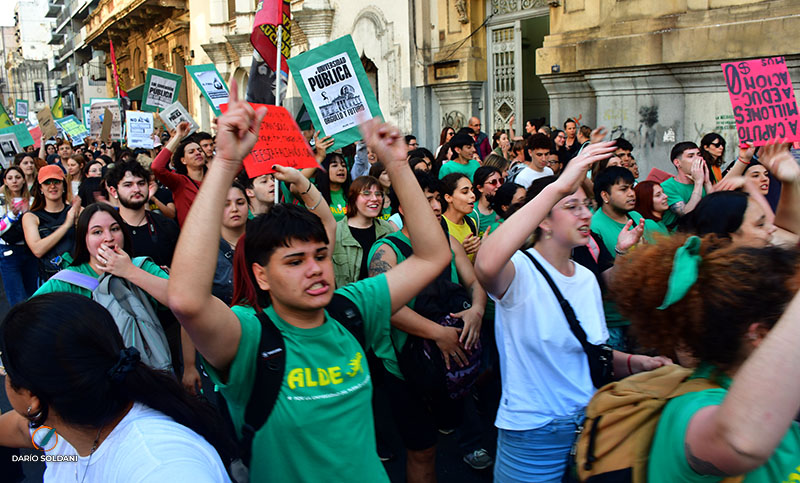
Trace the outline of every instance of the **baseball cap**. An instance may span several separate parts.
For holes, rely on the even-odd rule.
[[[49,179],[65,180],[64,174],[60,167],[53,165],[49,165],[41,168],[38,172],[38,182],[42,184]]]

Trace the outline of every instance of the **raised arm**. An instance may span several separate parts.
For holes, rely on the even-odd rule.
[[[788,383],[800,379],[800,351],[795,350],[800,344],[800,295],[796,295],[787,310],[733,377],[733,382],[721,405],[705,407],[694,415],[688,425],[684,447],[687,460],[694,470],[700,474],[719,475],[740,475],[751,471],[763,465],[773,454],[800,410],[800,385]]]
[[[615,148],[614,141],[591,144],[584,149],[582,153],[568,163],[567,167],[558,180],[544,188],[539,194],[503,223],[483,241],[483,245],[475,260],[475,273],[482,287],[490,294],[500,297],[504,295],[515,275],[515,270],[510,258],[524,243],[546,217],[555,204],[561,199],[577,190],[592,164],[611,155]]]
[[[241,327],[235,315],[226,304],[211,294],[212,283],[215,270],[224,203],[233,180],[240,170],[242,161],[255,143],[261,121],[266,111],[262,108],[256,113],[249,104],[238,99],[238,88],[235,82],[231,82],[229,110],[218,119],[217,148],[215,158],[185,220],[174,255],[168,288],[169,306],[193,341],[199,351],[217,370],[226,371],[237,352],[241,333]]]
[[[158,180],[173,190],[178,176],[170,171],[167,166],[172,155],[184,137],[188,134],[190,127],[189,122],[182,122],[177,127],[174,133],[162,150],[158,154],[151,164],[151,169]]]
[[[739,149],[739,155],[723,178],[723,180],[743,175],[746,168],[750,163],[755,153],[755,146],[743,145]]]
[[[781,182],[781,194],[775,214],[774,224],[779,227],[794,234],[800,234],[800,168],[789,150],[789,144],[768,144],[762,148],[759,160],[769,171],[773,176]]]
[[[405,222],[414,251],[412,256],[386,274],[392,301],[392,313],[400,309],[435,278],[445,267],[450,260],[450,252],[444,233],[406,160],[407,148],[399,130],[387,124],[381,124],[374,119],[361,125],[361,132],[366,142],[384,164],[391,180],[392,186],[405,212],[414,215],[406,217]]]
[[[23,231],[26,243],[34,255],[39,259],[43,256],[59,242],[74,225],[80,210],[80,196],[75,196],[72,201],[72,205],[67,214],[65,222],[50,234],[42,239],[39,233],[39,220],[37,216],[29,212],[23,215],[22,222]]]
[[[332,214],[328,204],[315,185],[301,171],[291,168],[277,165],[273,166],[275,179],[288,184],[292,193],[301,198],[303,202],[310,211],[319,217],[322,222],[329,240],[329,247],[332,252],[334,246],[336,230],[336,221]]]
[[[471,350],[480,338],[480,331],[487,301],[487,294],[478,281],[472,264],[468,257],[466,252],[456,239],[450,236],[450,245],[454,255],[457,274],[462,285],[470,295],[471,304],[471,308],[458,313],[450,314],[463,319],[464,323],[464,329],[461,335],[460,340],[464,345],[467,350]]]
[[[47,159],[46,148],[46,139],[43,135],[40,140],[40,146],[39,150],[38,155],[39,158],[45,160]]]

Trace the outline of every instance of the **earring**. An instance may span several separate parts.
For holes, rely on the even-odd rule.
[[[545,233],[545,239],[551,239],[552,237],[552,230],[547,230]]]

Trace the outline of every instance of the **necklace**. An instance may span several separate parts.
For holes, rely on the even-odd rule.
[[[78,480],[78,469],[80,465],[79,462],[76,462],[75,473],[75,481],[80,483],[84,482],[88,473],[89,467],[91,463],[92,456],[97,449],[99,444],[100,435],[102,431],[103,427],[101,427],[97,434],[90,452],[85,469],[84,474],[82,479]]]

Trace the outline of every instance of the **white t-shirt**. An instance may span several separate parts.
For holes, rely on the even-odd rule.
[[[573,334],[552,290],[541,274],[527,257],[519,251],[510,258],[515,268],[515,276],[502,298],[491,297],[496,301],[495,332],[500,361],[502,388],[502,396],[495,424],[498,428],[519,431],[539,428],[558,418],[568,417],[586,406],[595,392],[586,355],[577,339]],[[529,252],[542,264],[572,307],[589,341],[594,344],[604,343],[608,338],[600,290],[595,277],[590,270],[573,262],[575,273],[570,277],[561,274],[532,247]]]
[[[137,402],[91,456],[79,457],[79,462],[47,462],[43,480],[46,483],[75,481],[77,468],[77,480],[87,482],[113,482],[118,483],[151,482],[156,483],[169,482],[214,483],[231,481],[217,452],[203,437],[160,412]],[[46,455],[76,455],[76,450],[59,434],[57,445]]]
[[[544,167],[542,172],[538,172],[534,170],[527,165],[517,176],[513,182],[522,186],[526,189],[529,188],[533,181],[540,178],[554,175],[552,169],[548,167]]]

